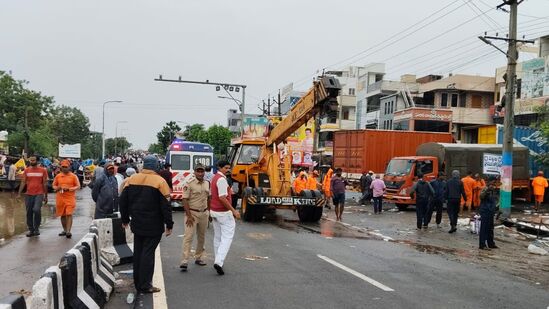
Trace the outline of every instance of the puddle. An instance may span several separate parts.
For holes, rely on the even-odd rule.
[[[26,211],[23,197],[20,199],[12,198],[10,193],[0,192],[0,239],[7,240],[19,234],[27,232],[26,217]],[[54,212],[55,212],[54,200],[50,200],[48,204],[41,209],[42,215],[42,225],[52,218],[55,218]]]
[[[434,254],[448,254],[455,255],[461,257],[471,257],[473,256],[470,251],[461,249],[457,249],[441,247],[432,245],[420,244],[411,240],[392,240],[391,242],[409,245],[409,246],[414,247],[417,251],[425,253]]]

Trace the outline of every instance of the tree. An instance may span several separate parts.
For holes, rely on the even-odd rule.
[[[148,148],[148,152],[158,154],[162,154],[166,152],[166,149],[162,148],[162,145],[161,145],[157,143],[152,143],[154,144],[150,144]]]
[[[175,137],[177,132],[181,131],[181,127],[179,127],[175,121],[170,121],[163,127],[161,131],[157,133],[158,144],[163,147],[161,148],[163,149],[167,149]]]
[[[92,158],[95,159],[100,159],[102,154],[102,137],[101,132],[90,132],[88,136],[83,139],[81,147],[81,157],[84,159]]]
[[[127,141],[126,137],[118,137],[114,138],[109,138],[105,140],[105,151],[106,155],[117,155],[124,152],[132,146],[132,144],[131,143]]]
[[[58,143],[69,144],[82,143],[89,135],[89,120],[78,108],[61,105],[62,106],[57,106],[50,109],[48,123],[53,133],[56,137]]]
[[[232,132],[224,126],[220,125],[214,125],[210,126],[206,132],[207,139],[208,140],[204,141],[211,145],[214,149],[214,154],[218,158],[222,157],[227,155],[227,149],[230,145],[231,140],[232,136]]]
[[[205,129],[203,124],[192,124],[194,125],[186,126],[185,133],[185,139],[189,141],[206,142],[208,138],[207,133]]]

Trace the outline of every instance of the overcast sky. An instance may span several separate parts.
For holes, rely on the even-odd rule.
[[[401,74],[458,73],[493,75],[496,67],[505,65],[505,57],[476,38],[482,32],[505,34],[508,23],[508,13],[491,9],[502,1],[490,0],[428,0],[412,1],[394,0],[374,1],[280,0],[274,1],[254,0],[216,1],[165,0],[143,1],[132,0],[88,1],[0,0],[0,70],[9,71],[18,79],[28,79],[30,88],[55,97],[57,103],[79,107],[90,119],[92,130],[101,131],[101,105],[106,100],[124,100],[122,104],[107,105],[106,136],[113,138],[117,121],[128,121],[118,124],[119,135],[126,135],[135,146],[145,148],[156,139],[156,134],[166,122],[173,120],[187,123],[226,124],[226,110],[235,107],[235,102],[216,98],[218,94],[213,86],[160,83],[152,80],[160,74],[166,77],[247,84],[247,112],[256,114],[258,103],[290,82],[295,82],[298,89],[308,89],[315,73],[323,68],[336,69],[350,64],[359,65],[382,61],[387,63],[387,77],[398,79]],[[519,35],[534,38],[549,32],[549,0],[526,0],[519,8]],[[531,59],[534,55],[521,55],[521,60]]]

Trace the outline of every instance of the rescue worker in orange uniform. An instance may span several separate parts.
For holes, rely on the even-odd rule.
[[[295,194],[298,195],[304,190],[307,188],[307,182],[308,182],[306,173],[302,171],[301,173],[300,171],[299,177],[295,179],[292,186]]]
[[[327,200],[326,208],[331,209],[331,205],[333,204],[331,189],[331,179],[333,175],[333,170],[331,167],[327,172],[323,180],[322,185],[322,186],[325,196]]]
[[[319,175],[318,171],[314,170],[315,171],[310,172],[308,176],[306,189],[311,190],[318,190],[321,188],[321,184],[318,182],[317,178]]]
[[[538,176],[533,179],[532,184],[533,192],[535,199],[535,211],[539,211],[540,206],[544,199],[544,196],[545,190],[549,185],[547,180],[544,176],[544,175],[543,171],[538,171]]]
[[[472,205],[473,209],[478,209],[480,206],[481,201],[480,194],[485,187],[486,187],[486,183],[484,179],[481,177],[479,173],[474,174],[475,184],[473,190],[473,203]]]
[[[464,190],[467,198],[465,202],[462,200],[460,207],[460,212],[464,211],[463,210],[463,208],[464,204],[467,209],[467,212],[471,210],[473,195],[474,190],[476,183],[475,179],[471,176],[474,174],[470,171],[469,171],[466,177],[462,178],[463,186],[464,186]]]
[[[61,223],[63,228],[63,232],[59,233],[59,236],[65,236],[67,239],[72,237],[71,231],[73,220],[72,215],[76,206],[76,196],[75,191],[80,188],[80,183],[77,176],[70,171],[70,164],[68,160],[63,160],[60,165],[61,167],[61,173],[57,174],[53,182],[53,188],[56,193],[56,216],[60,217]]]

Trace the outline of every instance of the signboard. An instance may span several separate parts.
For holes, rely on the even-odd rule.
[[[244,129],[243,138],[254,138],[265,137],[268,133],[268,129],[269,119],[265,117],[246,117],[244,120]]]
[[[502,165],[502,155],[500,154],[496,154],[484,153],[483,156],[483,174],[486,175],[500,175],[500,173]]]
[[[59,157],[64,158],[80,158],[81,156],[81,144],[59,144]]]
[[[301,165],[312,166],[313,164],[312,156],[314,145],[314,137],[315,123],[314,119],[310,119],[310,120],[299,128],[292,136],[288,137],[286,141],[288,145],[291,150],[292,156],[292,164],[297,165]]]
[[[278,205],[292,206],[295,205],[316,206],[316,199],[314,198],[291,197],[269,197],[263,196],[258,199],[257,204]]]

